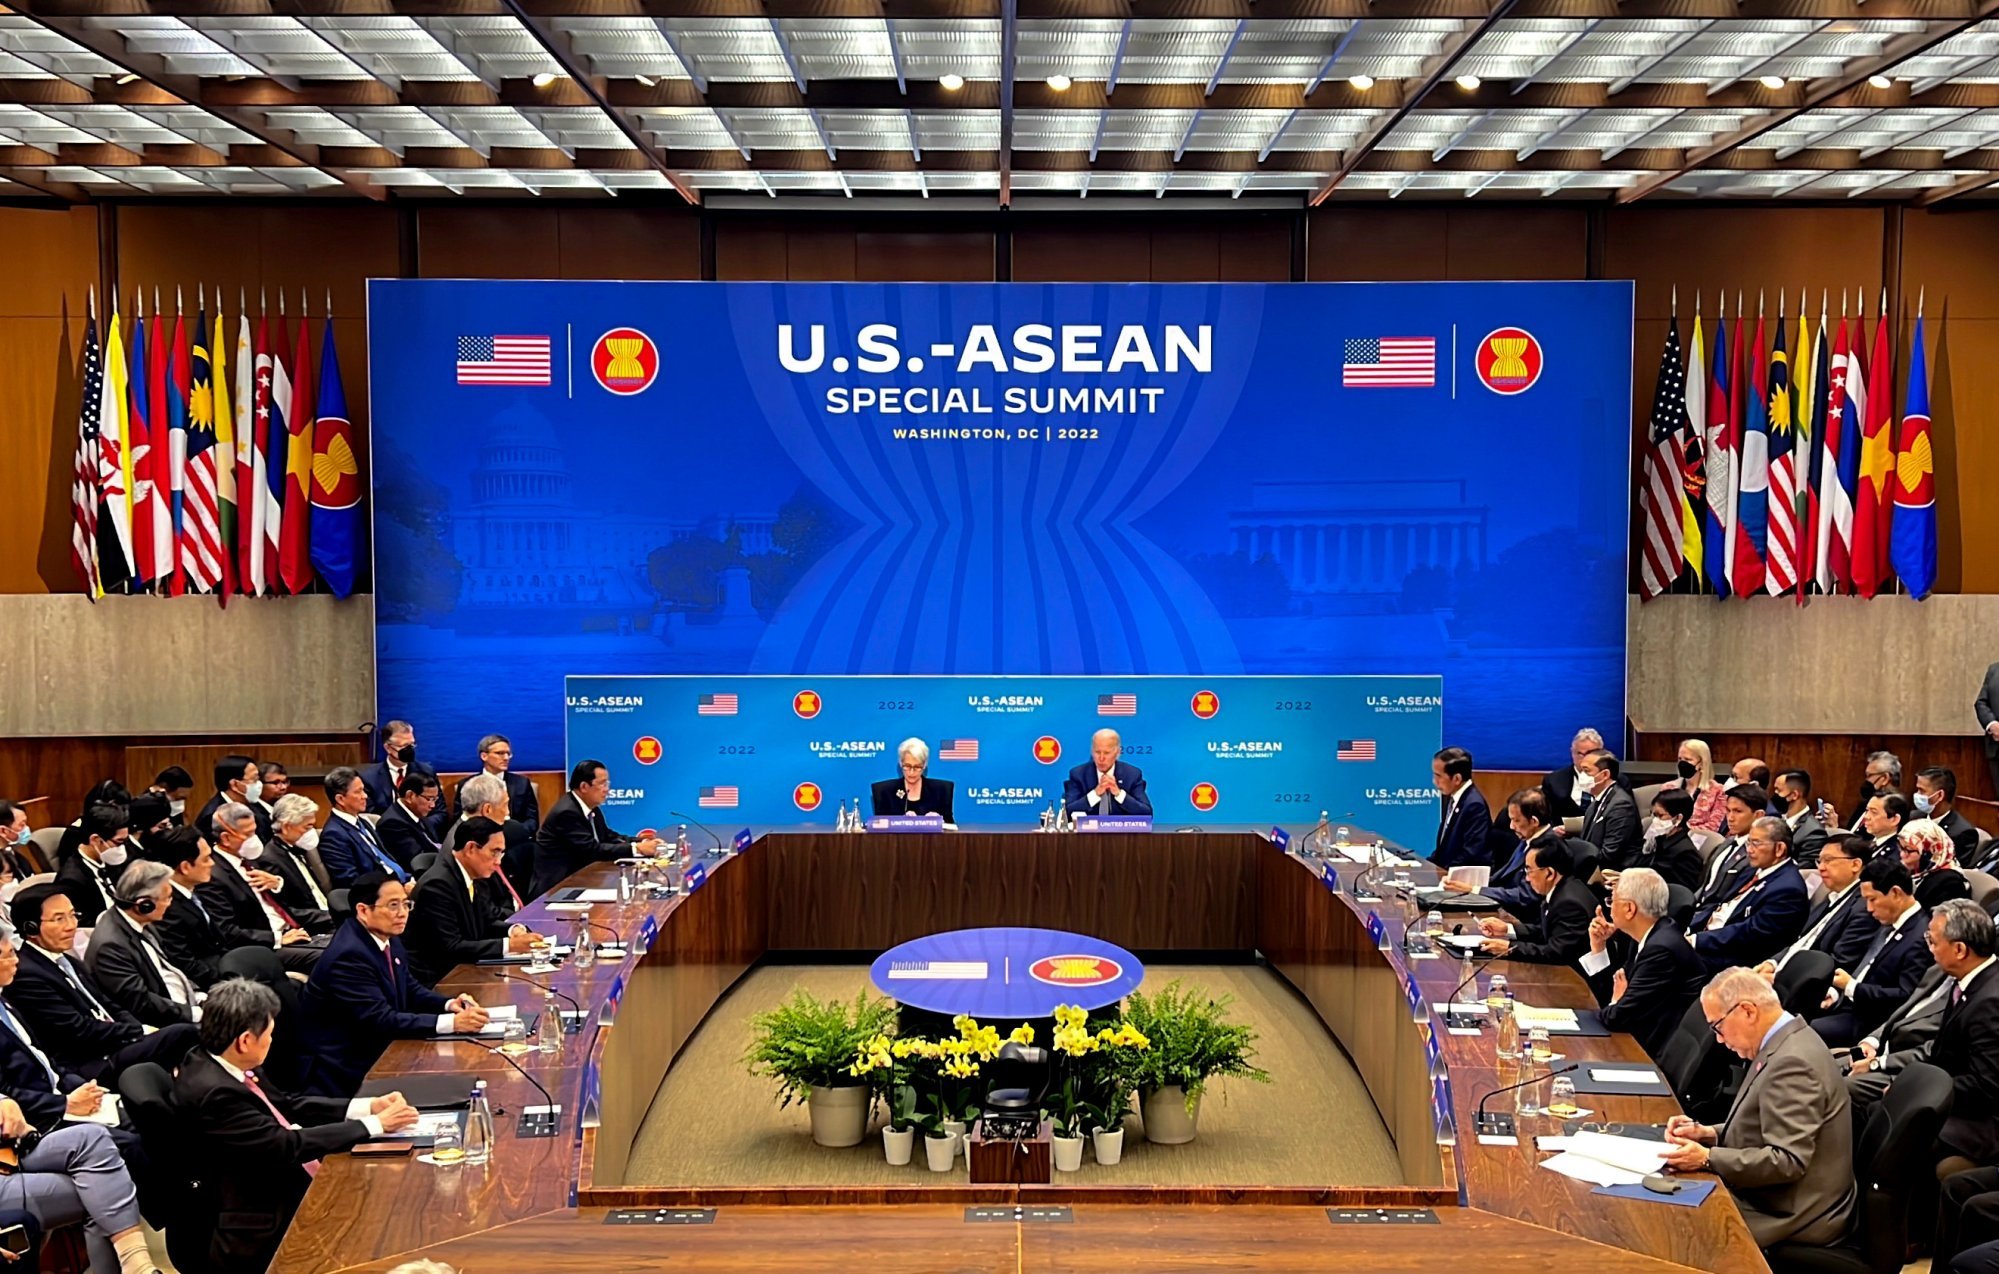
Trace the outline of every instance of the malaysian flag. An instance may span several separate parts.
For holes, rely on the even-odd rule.
[[[1369,739],[1343,739],[1337,741],[1336,759],[1340,761],[1373,761],[1377,759],[1376,750],[1376,741]]]
[[[739,709],[738,695],[734,693],[700,694],[697,704],[697,715],[731,716],[737,714]]]
[[[940,760],[951,761],[975,761],[979,759],[979,742],[975,739],[947,739],[941,741],[938,756]]]
[[[1098,716],[1134,716],[1137,711],[1138,703],[1136,695],[1130,692],[1099,695],[1097,702]]]
[[[551,384],[551,342],[548,336],[503,336],[459,336],[457,349],[456,382],[462,385],[509,385],[546,386]]]
[[[700,788],[697,804],[697,808],[736,808],[739,800],[739,788],[733,784],[724,786],[707,786]]]
[[[1436,382],[1436,342],[1434,338],[1383,337],[1346,339],[1340,382],[1346,387],[1433,387]]]

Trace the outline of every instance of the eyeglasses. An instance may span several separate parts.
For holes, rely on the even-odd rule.
[[[393,914],[402,914],[412,912],[413,904],[407,900],[394,902],[372,904],[372,910],[383,911]]]
[[[1707,1025],[1710,1031],[1719,1039],[1721,1032],[1721,1024],[1737,1009],[1743,1006],[1747,1002],[1738,1002],[1716,1018],[1707,1020]]]

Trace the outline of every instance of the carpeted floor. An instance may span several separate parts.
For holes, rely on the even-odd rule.
[[[1057,1173],[1057,1181],[1139,1184],[1295,1185],[1401,1184],[1403,1178],[1388,1134],[1350,1061],[1302,999],[1282,980],[1258,966],[1149,966],[1144,987],[1148,991],[1173,980],[1236,996],[1238,1014],[1260,1032],[1258,1062],[1272,1074],[1272,1083],[1237,1082],[1212,1086],[1202,1103],[1199,1138],[1190,1145],[1157,1148],[1145,1142],[1137,1115],[1128,1118],[1123,1162],[1109,1169],[1096,1166],[1087,1147],[1080,1173]],[[855,1149],[833,1150],[813,1145],[803,1108],[778,1109],[768,1084],[750,1077],[739,1060],[747,1047],[748,1019],[802,985],[816,995],[849,998],[868,984],[866,967],[777,965],[754,970],[720,1003],[673,1066],[636,1138],[626,1180],[635,1185],[779,1185],[913,1183],[929,1177],[920,1143],[910,1166],[889,1167],[877,1131]]]

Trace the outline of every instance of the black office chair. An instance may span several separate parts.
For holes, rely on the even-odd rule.
[[[209,1268],[207,1245],[218,1208],[212,1191],[193,1170],[187,1150],[191,1142],[183,1129],[174,1098],[173,1080],[163,1068],[153,1063],[141,1063],[121,1071],[118,1088],[150,1164],[172,1169],[148,1174],[148,1187],[141,1195],[147,1219],[163,1229],[169,1256],[181,1274],[204,1274]]]
[[[989,1140],[1030,1140],[1038,1135],[1041,1118],[1041,1105],[1051,1081],[1051,1055],[1046,1048],[1007,1042],[987,1069],[990,1085],[982,1105],[981,1125],[983,1136]]]
[[[433,850],[417,854],[413,859],[411,869],[413,876],[420,877],[428,871],[437,861],[439,854]]]
[[[1676,927],[1684,931],[1689,927],[1695,907],[1694,895],[1691,889],[1681,884],[1668,884],[1668,915]]]
[[[1773,989],[1785,1011],[1795,1014],[1803,1014],[1820,1006],[1830,988],[1835,967],[1835,960],[1831,953],[1808,949],[1793,955],[1777,973],[1773,982]]]
[[[1858,1192],[1854,1230],[1842,1243],[1824,1248],[1782,1241],[1765,1252],[1774,1274],[1895,1274],[1903,1268],[1909,1240],[1910,1184],[1929,1179],[1935,1139],[1952,1103],[1951,1076],[1936,1066],[1918,1063],[1904,1069],[1871,1112],[1855,1144],[1856,1185]]]
[[[1573,877],[1586,883],[1590,881],[1601,865],[1601,852],[1594,843],[1570,837],[1566,842],[1575,863]]]
[[[1662,1073],[1689,1115],[1702,1122],[1716,1122],[1726,1117],[1733,1091],[1728,1083],[1733,1057],[1709,1029],[1703,1006],[1697,997],[1689,1006],[1672,1036],[1666,1042],[1657,1058]]]
[[[354,910],[350,902],[349,890],[345,888],[327,890],[328,912],[338,924],[354,917]]]

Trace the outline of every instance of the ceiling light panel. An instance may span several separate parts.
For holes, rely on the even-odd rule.
[[[347,80],[372,78],[371,73],[327,42],[318,31],[294,18],[270,16],[236,16],[189,19],[188,26],[267,75],[315,80]]]
[[[118,75],[120,68],[62,36],[18,14],[0,14],[0,78],[40,78],[53,75],[81,77]]]
[[[464,140],[445,128],[423,111],[409,107],[378,107],[370,108],[342,109],[331,112],[339,119],[377,144],[401,154],[412,148],[458,148],[465,145]]]
[[[425,18],[419,21],[439,45],[489,83],[512,79],[527,79],[543,73],[562,74],[563,67],[547,53],[535,36],[512,17],[469,17]]]
[[[789,82],[793,77],[771,23],[763,18],[724,18],[716,19],[672,19],[663,24],[674,33],[675,42],[693,64],[689,69],[698,77],[710,81],[737,82]]]
[[[456,54],[416,19],[401,17],[344,15],[337,17],[308,17],[301,20],[344,56],[391,83],[407,80],[438,82],[471,82],[481,79],[474,52],[468,45],[463,56]],[[447,28],[443,38],[455,41],[457,37]]]
[[[895,79],[895,58],[885,24],[841,19],[779,19],[777,24],[801,72],[810,80]]]
[[[1019,23],[1017,51],[1018,76],[1024,81],[1045,81],[1050,75],[1065,74],[1080,82],[1107,82],[1124,25],[1123,21],[1102,19],[1072,20],[1027,19]],[[898,23],[898,31],[908,31],[915,23]]]

